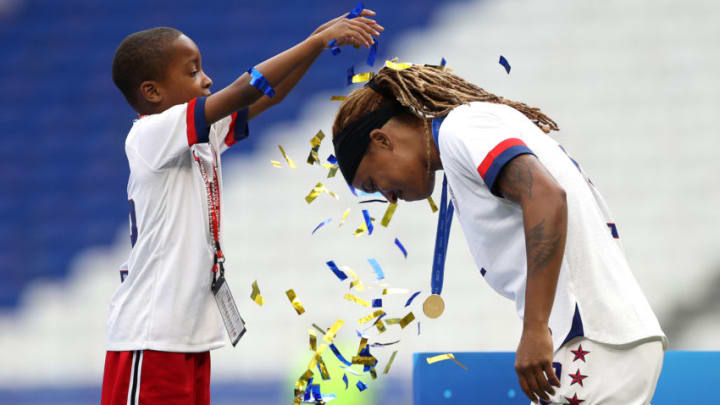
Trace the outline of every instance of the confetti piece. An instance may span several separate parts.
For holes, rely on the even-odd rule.
[[[348,19],[352,19],[358,17],[362,12],[364,8],[363,2],[361,1],[356,4],[356,5],[350,12],[346,17]]]
[[[366,210],[362,210],[363,216],[365,220],[366,228],[367,226],[368,235],[372,235],[372,234],[374,228],[368,211]]]
[[[385,63],[385,66],[394,70],[403,70],[409,68],[413,66],[411,63],[399,63],[387,60]]]
[[[365,287],[364,285],[355,272],[350,267],[346,266],[341,266],[341,269],[350,275],[350,277],[354,279],[353,280],[350,285],[350,289],[356,288],[357,291],[365,291]]]
[[[340,367],[344,370],[356,376],[362,376],[363,374],[352,369],[353,368],[347,367]]]
[[[398,238],[395,238],[395,245],[400,249],[406,259],[408,254],[407,251]]]
[[[346,389],[347,390],[349,386],[349,383],[348,378],[346,374],[343,374],[343,382],[345,383]]]
[[[328,173],[327,178],[331,178],[335,177],[339,168],[338,166],[330,167]]]
[[[334,262],[335,261],[327,261],[326,264],[330,269],[340,280],[340,281],[344,281],[347,277],[347,276],[344,272],[340,270]]]
[[[367,231],[367,227],[366,224],[362,224],[361,226],[357,228],[353,234],[356,238],[357,237],[361,235]]]
[[[399,288],[384,288],[383,291],[382,295],[395,294],[407,294],[409,291],[407,289]]]
[[[335,355],[338,360],[342,363],[348,366],[351,366],[352,364],[351,362],[346,360],[339,350],[334,344],[330,344],[330,346],[329,346],[331,350]]]
[[[379,333],[383,333],[386,331],[386,327],[385,325],[379,317],[375,324],[376,328],[377,328]]]
[[[356,364],[365,365],[371,366],[377,363],[377,359],[375,357],[371,356],[366,356],[358,355],[352,357],[352,364]]]
[[[346,69],[346,82],[348,86],[352,84],[354,75],[355,77],[354,67],[352,66]]]
[[[447,354],[435,355],[437,356],[428,357],[426,358],[427,364],[432,364],[441,361],[448,360],[448,359],[452,360],[458,365],[464,369],[467,370],[468,368],[457,360],[455,358],[453,354],[451,353],[445,353]]]
[[[332,221],[332,218],[327,218],[315,227],[311,234],[313,234],[320,228],[326,225]]]
[[[369,308],[371,306],[370,302],[367,301],[361,298],[355,296],[351,294],[348,293],[343,297],[347,300]]]
[[[438,211],[438,208],[436,204],[432,198],[433,197],[428,197],[427,199],[431,208],[432,212],[434,213]]]
[[[306,202],[309,204],[313,202],[321,193],[326,193],[335,198],[339,200],[339,198],[334,192],[330,191],[321,183],[317,183],[305,198]]]
[[[368,261],[376,274],[377,278],[378,281],[384,279],[385,277],[384,272],[375,258],[369,258]]]
[[[383,347],[393,345],[398,343],[402,340],[396,340],[396,341],[385,343],[379,343],[377,342],[370,345],[372,347]]]
[[[366,203],[371,203],[375,202],[382,203],[388,203],[388,201],[380,199],[372,199],[370,200],[360,201],[359,203],[361,204]]]
[[[442,67],[446,66],[446,60],[443,56],[441,59],[441,66],[444,66]]]
[[[367,387],[362,381],[358,381],[356,385],[358,389],[360,392],[364,391]]]
[[[350,212],[350,211],[349,207],[343,214],[340,222],[338,227],[340,227],[343,225],[347,218]]]
[[[314,323],[311,325],[316,329],[322,334],[324,335],[324,334],[328,331],[319,327],[319,326]]]
[[[372,307],[375,308],[381,308],[382,306],[382,299],[373,299],[372,302]]]
[[[312,351],[317,351],[317,335],[314,329],[308,329],[309,333],[309,341],[310,347]]]
[[[382,310],[377,310],[374,312],[364,317],[359,319],[359,324],[364,324],[377,317],[386,313]]]
[[[311,148],[309,155],[306,161],[310,166],[317,162],[319,163],[320,159],[318,155],[318,151],[322,141],[324,139],[325,135],[322,130],[319,130],[315,136],[310,140]]]
[[[331,96],[330,100],[333,101],[343,101],[347,98],[344,96]]]
[[[392,218],[397,207],[397,203],[391,203],[386,210],[383,217],[381,221],[381,225],[385,227],[387,227],[389,224]]]
[[[328,43],[328,49],[329,47],[333,56],[335,56],[342,52],[341,51],[339,47],[337,45],[337,41],[335,38]]]
[[[323,380],[329,380],[330,376],[326,366],[321,356],[316,354],[317,366]]]
[[[353,83],[361,83],[366,82],[373,78],[375,74],[373,73],[375,72],[367,72],[365,73],[357,74],[353,75],[350,79],[352,84]]]
[[[287,154],[281,145],[278,145],[279,150],[280,150],[282,155],[288,164],[290,168],[296,168],[295,164],[294,163],[290,157]]]
[[[338,319],[328,331],[323,338],[323,340],[327,343],[332,343],[339,329],[344,325],[344,321],[342,319]]]
[[[366,62],[370,67],[374,66],[375,61],[376,59],[378,47],[378,39],[374,37],[374,43],[371,45],[368,57]]]
[[[393,362],[398,352],[396,349],[392,354],[383,372],[383,374],[388,374],[388,373]]]
[[[286,295],[287,295],[292,305],[298,314],[299,315],[300,315],[305,312],[305,310],[301,303],[297,298],[295,293],[293,289],[290,289],[286,291]]]
[[[262,306],[264,302],[263,298],[260,294],[260,292],[257,281],[256,279],[252,284],[252,286],[251,299],[260,306]]]
[[[418,327],[418,337],[420,334],[420,322],[417,323]]]
[[[401,328],[403,328],[404,329],[407,325],[415,319],[415,318],[412,312],[410,312],[403,318],[399,321]]]
[[[422,291],[417,291],[408,299],[405,305],[405,307],[408,307],[412,302],[420,293]]]
[[[499,64],[501,64],[505,69],[508,74],[510,73],[511,67],[509,63],[505,57],[501,55],[499,60]]]
[[[282,166],[281,162],[275,160],[271,160],[271,164],[275,167],[278,168],[282,168]]]

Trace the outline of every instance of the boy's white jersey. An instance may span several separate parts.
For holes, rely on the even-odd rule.
[[[509,106],[485,102],[474,102],[456,108],[449,113],[439,127],[439,146],[440,156],[449,185],[451,198],[472,254],[482,275],[494,290],[515,302],[518,315],[522,318],[524,312],[527,262],[522,211],[518,205],[500,197],[494,188],[496,179],[503,166],[513,158],[524,153],[534,154],[566,192],[568,217],[566,246],[549,323],[556,351],[569,336],[582,335],[603,343],[623,344],[649,337],[661,337],[665,346],[666,339],[653,312],[631,271],[619,241],[617,229],[602,198],[592,183],[558,143],[543,132],[523,114]]]
[[[128,191],[132,248],[123,281],[112,298],[107,325],[107,350],[116,351],[141,350],[145,349],[174,352],[201,352],[224,346],[226,333],[211,290],[214,253],[209,224],[208,204],[205,184],[192,152],[211,165],[215,154],[217,160],[219,183],[222,188],[219,154],[248,135],[247,108],[209,126],[205,124],[204,98],[197,98],[185,104],[175,106],[161,113],[142,117],[135,121],[127,137],[125,147],[130,169]],[[211,167],[208,174],[214,176]]]

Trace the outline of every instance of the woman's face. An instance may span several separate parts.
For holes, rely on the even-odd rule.
[[[352,183],[353,187],[369,193],[376,192],[381,192],[388,201],[395,203],[400,199],[408,201],[412,201],[424,199],[430,196],[434,188],[434,168],[429,168],[429,163],[436,154],[433,141],[429,139],[423,124],[413,126],[394,118],[381,127],[370,132],[370,144],[366,153],[359,165]],[[428,149],[432,154],[428,160]]]

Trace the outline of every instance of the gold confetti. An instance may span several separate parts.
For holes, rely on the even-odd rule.
[[[393,362],[398,352],[396,349],[392,354],[383,372],[383,374],[388,374],[388,373]]]
[[[358,355],[364,350],[367,345],[368,339],[369,338],[363,337],[360,342],[358,350]]]
[[[383,323],[382,319],[379,319],[376,324],[376,328],[378,329],[379,333],[382,333],[386,331],[386,328],[384,323]]]
[[[299,300],[298,300],[296,295],[293,289],[290,289],[286,291],[286,295],[287,295],[292,305],[298,314],[299,315],[300,315],[305,312],[305,310],[303,306]]]
[[[403,70],[409,68],[413,66],[411,63],[399,63],[387,60],[385,63],[385,66],[394,70]]]
[[[347,300],[356,303],[365,307],[369,308],[371,307],[371,303],[370,302],[358,297],[348,293],[343,297]]]
[[[313,201],[322,193],[326,193],[335,198],[336,200],[340,198],[333,192],[329,190],[321,183],[317,183],[305,198],[306,201],[309,205]]]
[[[397,294],[406,294],[410,291],[409,290],[401,288],[387,288],[383,289],[382,295]]]
[[[400,320],[400,325],[403,329],[411,322],[415,319],[415,318],[412,312],[409,312],[405,317]]]
[[[282,154],[284,158],[288,164],[290,168],[296,168],[295,164],[294,163],[290,157],[287,154],[281,145],[278,145],[278,147]]]
[[[367,231],[367,226],[364,222],[360,227],[357,228],[353,234],[356,238],[357,237],[361,235]]]
[[[428,364],[432,364],[441,361],[448,360],[452,360],[458,365],[464,369],[467,370],[468,368],[457,360],[455,359],[454,354],[450,353],[445,353],[447,354],[443,354],[430,357],[427,357],[426,360]]]
[[[272,165],[277,168],[282,168],[282,166],[281,162],[275,160],[271,160]]]
[[[369,72],[365,73],[357,74],[353,76],[352,77],[352,83],[357,83],[366,82],[373,78],[374,74],[373,72]]]
[[[391,203],[386,210],[384,215],[381,221],[381,225],[385,227],[387,227],[389,224],[392,218],[397,207],[397,203]]]
[[[330,378],[327,368],[321,356],[320,355],[316,355],[316,361],[319,367],[321,375],[324,380],[326,380]]]
[[[332,101],[343,101],[347,98],[344,96],[331,96],[330,99]]]
[[[340,227],[343,225],[347,218],[350,212],[350,208],[348,208],[343,214],[340,222],[338,227]]]
[[[327,178],[333,178],[336,174],[338,170],[339,167],[336,164],[335,167],[330,168],[328,172]]]
[[[324,335],[327,331],[328,330],[325,330],[320,327],[314,323],[313,322],[312,326],[317,329],[320,333]]]
[[[260,306],[262,306],[264,302],[263,298],[260,294],[260,292],[257,281],[256,279],[252,284],[252,286],[251,299]]]
[[[382,310],[377,310],[374,312],[364,317],[359,319],[359,324],[363,324],[369,322],[369,321],[378,317],[386,313]]]
[[[401,322],[401,318],[386,318],[385,321],[386,324],[389,325],[398,324]]]
[[[323,342],[324,341],[329,344],[330,343],[334,340],[335,336],[340,328],[344,325],[344,321],[340,319],[338,319],[328,331],[323,338]]]
[[[352,364],[371,365],[375,364],[378,360],[374,357],[370,356],[363,356],[357,355],[359,356],[353,356],[351,362]]]
[[[318,155],[318,151],[321,143],[325,136],[322,130],[319,130],[317,134],[310,140],[311,148],[309,155],[306,162],[312,166],[315,162],[320,162],[320,159]]]
[[[312,351],[316,351],[317,349],[317,335],[314,329],[308,329],[309,333],[309,339],[310,347]]]
[[[352,281],[350,285],[350,289],[354,288],[358,291],[365,291],[366,288],[360,279],[356,279]]]
[[[427,199],[431,208],[432,212],[434,213],[438,211],[438,207],[437,206],[432,198],[433,197],[428,197]]]
[[[302,402],[303,397],[306,387],[308,380],[313,377],[313,373],[310,369],[306,369],[306,371],[300,376],[295,385],[294,393],[295,397],[293,403],[294,405]]]

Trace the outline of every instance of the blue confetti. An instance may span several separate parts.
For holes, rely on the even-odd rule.
[[[316,401],[322,400],[322,396],[320,390],[320,385],[318,384],[314,384],[316,385],[312,385],[312,391],[313,399]]]
[[[364,9],[364,5],[362,1],[361,1],[356,4],[356,5],[349,13],[346,17],[348,19],[352,19],[358,17]]]
[[[322,371],[320,365],[320,363],[315,363],[317,364],[318,374],[319,372],[323,380],[329,380],[330,378],[329,374],[328,372],[328,376],[326,379],[323,375],[322,377]],[[319,392],[318,393],[319,395]]]
[[[306,390],[304,394],[304,401],[309,401],[311,396],[311,389],[312,385],[313,377],[312,377],[308,380]]]
[[[379,39],[375,38],[373,43],[370,48],[369,54],[367,60],[367,64],[372,67],[374,64],[376,59],[378,47],[378,40]]]
[[[355,66],[352,66],[347,69],[346,77],[347,75],[347,86],[352,85],[352,79],[355,74],[354,67]]]
[[[358,196],[357,191],[352,185],[348,183],[348,186],[353,195]]]
[[[405,305],[405,307],[408,307],[412,302],[420,293],[422,291],[417,291],[408,299]]]
[[[353,364],[344,358],[344,357],[337,348],[334,343],[329,345],[329,347],[335,355],[338,360],[348,366],[349,366]]]
[[[446,61],[444,57],[441,59],[441,66],[446,66]]]
[[[335,156],[331,154],[327,159],[327,162],[331,164],[337,164],[337,160]]]
[[[509,63],[505,57],[501,55],[499,61],[499,62],[505,69],[508,74],[510,73],[511,67]]]
[[[395,243],[401,251],[403,254],[406,259],[408,254],[407,251],[397,237],[396,239],[395,237]]]
[[[346,386],[346,390],[348,389],[349,385],[349,383],[348,378],[346,374],[344,374],[343,377],[343,382],[344,382]]]
[[[362,381],[358,381],[356,385],[358,389],[360,392],[364,391],[367,387]]]
[[[376,274],[377,278],[377,280],[381,280],[385,278],[384,273],[382,269],[374,257],[367,260],[373,268]]]
[[[373,299],[372,302],[372,307],[375,308],[382,308],[382,299]]]
[[[326,225],[332,221],[332,218],[327,218],[327,219],[323,221],[318,225],[315,228],[312,232],[311,234],[313,234],[320,228]]]
[[[342,52],[337,44],[337,40],[336,39],[332,39],[328,44],[328,48],[329,47],[333,56],[337,55]]]
[[[330,269],[340,280],[340,281],[344,281],[348,276],[344,272],[340,270],[336,264],[332,261],[327,261],[326,264]]]
[[[373,224],[368,211],[366,210],[362,210],[363,214],[366,224],[368,232],[368,235],[372,235],[374,228]]]

